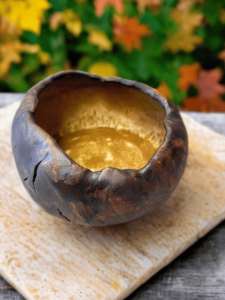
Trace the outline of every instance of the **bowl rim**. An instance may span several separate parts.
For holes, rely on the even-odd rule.
[[[38,97],[42,91],[54,81],[72,75],[82,75],[93,79],[97,79],[104,83],[118,83],[130,87],[135,88],[143,93],[148,95],[162,106],[165,111],[165,116],[163,120],[163,124],[166,132],[163,141],[156,150],[153,155],[146,164],[146,165],[139,169],[132,169],[137,172],[145,169],[153,158],[156,153],[160,148],[165,146],[170,138],[171,128],[170,116],[169,115],[171,112],[171,108],[169,104],[168,99],[161,94],[155,89],[143,83],[131,80],[118,77],[104,77],[96,74],[92,74],[87,72],[81,71],[67,70],[69,71],[61,71],[49,76],[41,81],[35,85],[32,89],[34,89],[33,93],[32,98],[34,105],[32,109],[32,113],[34,115],[38,105]],[[63,155],[72,160],[72,162],[80,166],[85,170],[89,170],[94,173],[95,172],[100,172],[105,169],[110,167],[104,168],[98,171],[93,171],[80,165],[75,161],[69,157],[63,149],[59,146],[58,146],[61,151]],[[40,125],[38,125],[34,117],[32,121],[38,128],[43,130]],[[112,167],[114,169],[123,170],[131,170],[129,169],[121,169]],[[48,135],[52,137],[50,134],[45,131]]]

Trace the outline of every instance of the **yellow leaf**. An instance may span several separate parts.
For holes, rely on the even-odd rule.
[[[0,79],[2,79],[8,72],[10,68],[11,62],[11,61],[7,59],[3,59],[5,60],[0,61]]]
[[[19,0],[16,3],[15,2],[13,7],[13,2],[9,0],[2,3],[6,6],[5,7],[6,11],[4,15],[10,19],[10,21],[14,22],[17,26],[19,25],[21,16],[26,9],[26,5],[25,1]]]
[[[29,5],[31,6],[35,6],[36,9],[45,10],[50,8],[51,6],[51,4],[46,0],[26,0]]]
[[[201,13],[195,12],[191,12],[188,10],[183,10],[173,9],[171,12],[171,16],[181,27],[184,31],[190,32],[201,25],[203,18],[203,14]]]
[[[78,18],[77,20],[69,22],[66,23],[66,27],[68,30],[69,31],[75,36],[79,36],[82,30],[82,24],[80,20]]]
[[[194,34],[194,30],[198,27],[201,26],[203,18],[203,14],[195,12],[189,12],[189,6],[187,10],[183,9],[173,9],[171,12],[171,16],[176,22],[179,26],[179,29],[175,32],[169,35],[165,43],[164,44],[164,48],[165,50],[169,50],[173,52],[176,52],[181,50],[186,52],[190,52],[192,51],[199,45],[203,42],[203,38]]]
[[[89,67],[89,73],[96,74],[105,77],[110,77],[117,76],[117,71],[115,67],[111,63],[105,62],[98,62]]]
[[[3,78],[8,72],[12,63],[17,63],[17,64],[21,62],[21,57],[20,53],[24,52],[33,53],[39,53],[37,52],[41,50],[40,49],[39,45],[33,45],[22,43],[18,40],[10,42],[11,41],[9,41],[2,44],[0,48],[0,55],[1,59],[0,64],[0,78]]]
[[[49,54],[45,52],[40,51],[38,54],[38,56],[42,64],[47,65],[51,62],[51,58]]]
[[[40,34],[41,27],[41,23],[43,19],[43,17],[44,11],[51,7],[50,3],[46,0],[19,0],[15,1],[11,0],[6,0],[8,1],[1,1],[1,9],[4,13],[4,16],[8,18],[10,21],[15,23],[20,29],[25,30],[31,31],[38,35]]]
[[[0,16],[5,16],[7,13],[7,11],[9,7],[9,2],[4,1],[0,1]]]
[[[75,36],[79,36],[82,30],[82,23],[81,21],[73,11],[74,10],[68,9],[67,9],[63,12],[57,12],[53,14],[52,15],[50,19],[50,27],[54,30],[56,30],[60,25],[65,24],[66,27],[68,31],[69,31]]]
[[[138,9],[140,13],[143,13],[146,7],[147,7],[152,10],[154,10],[161,6],[162,4],[162,0],[136,0],[138,4]]]
[[[165,50],[169,50],[174,53],[183,50],[181,51],[188,52],[192,52],[196,47],[197,46],[203,43],[203,38],[199,36],[193,35],[189,33],[186,33],[186,35],[183,31],[179,31],[175,33],[168,37],[167,41],[164,44],[164,48]]]
[[[40,50],[40,46],[38,45],[33,45],[20,43],[19,48],[18,46],[18,51],[23,52],[31,53],[35,54],[33,53],[38,53]]]
[[[91,29],[89,32],[88,42],[96,46],[98,46],[99,49],[102,50],[110,51],[112,48],[112,43],[104,33],[100,31],[94,30],[96,29]]]
[[[219,19],[222,24],[225,24],[225,9],[221,9],[219,12]]]
[[[187,10],[192,8],[194,4],[195,5],[198,4],[202,4],[206,1],[204,0],[179,0],[178,3],[177,8],[180,10]]]
[[[13,40],[11,39],[16,38],[22,34],[21,28],[20,30],[13,22],[12,22],[6,17],[2,16],[0,20],[0,28],[1,28],[0,32],[0,36],[1,40],[7,41],[8,40]]]
[[[55,12],[57,13],[53,13],[50,18],[50,25],[51,29],[55,31],[58,27],[64,23],[64,20],[63,13],[59,12]]]
[[[73,35],[78,36],[81,32],[82,28],[82,24],[78,17],[77,16],[71,9],[66,9],[63,13],[64,24],[66,25],[67,30],[71,32]]]
[[[31,8],[28,9],[23,12],[23,18],[20,19],[18,23],[20,28],[24,30],[31,31],[38,35],[40,35],[41,28],[42,14],[39,10],[39,12],[35,11]]]

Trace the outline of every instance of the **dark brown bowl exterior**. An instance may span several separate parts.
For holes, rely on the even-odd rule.
[[[154,210],[168,199],[176,187],[185,169],[188,151],[188,140],[186,130],[177,108],[155,90],[144,84],[116,77],[106,78],[84,72],[68,71],[63,71],[47,78],[42,81],[28,91],[15,116],[12,127],[12,144],[13,152],[18,171],[22,181],[31,198],[50,214],[78,224],[93,226],[104,226],[122,223],[134,220]],[[45,87],[55,80],[67,76],[84,76],[105,82],[114,82],[133,87],[149,95],[165,109],[166,113],[164,124],[166,131],[165,139],[148,163],[142,169],[136,170],[109,168],[94,172],[79,165],[70,158],[66,154],[58,145],[54,139],[35,122],[34,113],[38,103],[38,96]]]

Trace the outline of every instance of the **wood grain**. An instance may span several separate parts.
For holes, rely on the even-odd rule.
[[[225,283],[215,280],[208,275],[207,285],[208,289],[204,288],[204,286],[198,288],[198,284],[199,285],[203,283],[203,273],[204,275],[213,263],[213,257],[217,256],[223,257],[224,254],[219,246],[215,247],[213,243],[213,248],[209,248],[209,254],[206,250],[208,245],[205,246],[205,252],[208,256],[207,262],[208,268],[204,268],[205,272],[201,272],[200,265],[202,268],[202,261],[199,261],[198,268],[194,270],[194,263],[196,262],[191,263],[187,263],[186,269],[179,275],[179,271],[177,275],[177,268],[178,270],[182,267],[178,262],[178,266],[174,268],[174,273],[169,276],[167,280],[160,280],[160,276],[165,272],[164,270],[160,273],[153,278],[150,282],[153,282],[149,289],[152,290],[147,292],[144,289],[144,295],[141,291],[141,289],[136,291],[129,299],[181,299],[181,294],[183,299],[194,299],[195,295],[199,300],[199,296],[203,295],[203,299],[223,299],[219,296],[220,291],[217,287],[217,291],[214,289],[211,290],[214,292],[210,292],[210,287],[219,286],[218,283]],[[223,273],[214,272],[218,267],[211,270],[214,276],[216,273],[216,279]],[[177,279],[175,278],[180,278],[180,282],[179,284],[175,280],[175,284],[171,284],[172,279]],[[188,287],[194,286],[189,293]],[[193,277],[193,272],[197,272],[197,275],[194,274],[195,278],[190,278]],[[154,283],[155,279],[157,287],[154,288]],[[208,292],[210,294],[206,297],[204,298],[204,295],[207,295]],[[146,284],[142,287],[144,288],[149,285]],[[209,258],[212,258],[211,264],[209,259]],[[157,286],[157,276],[159,281]],[[199,279],[197,284],[195,279]],[[200,251],[201,255],[200,257],[204,257]],[[187,272],[188,268],[189,265],[189,273]],[[188,294],[191,298],[187,298]],[[182,256],[180,258],[182,263]],[[187,279],[189,275],[189,282]],[[222,272],[222,266],[220,271]],[[5,291],[8,289],[4,289],[4,293]],[[135,296],[137,298],[131,298]],[[12,299],[17,299],[15,298],[9,298]],[[7,299],[6,297],[2,299]],[[185,277],[186,272],[187,276]],[[164,290],[161,288],[164,287]],[[221,265],[221,258],[220,263]]]

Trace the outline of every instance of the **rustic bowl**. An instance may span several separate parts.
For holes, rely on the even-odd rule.
[[[33,200],[49,213],[59,218],[79,224],[93,226],[104,226],[131,221],[151,212],[166,201],[174,190],[183,174],[186,163],[188,150],[188,142],[186,130],[177,108],[154,89],[144,84],[115,77],[105,78],[87,73],[75,71],[63,71],[43,80],[28,91],[15,116],[12,127],[12,146],[17,168],[24,186]],[[79,129],[107,127],[131,131],[143,138],[150,140],[156,146],[156,151],[140,169],[121,169],[110,167],[97,171],[93,171],[78,164],[65,153],[57,142],[59,135]]]

